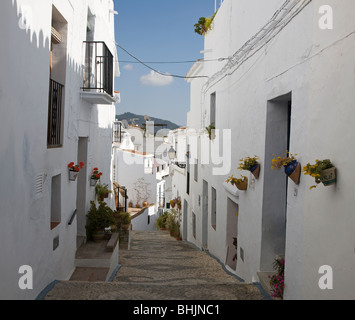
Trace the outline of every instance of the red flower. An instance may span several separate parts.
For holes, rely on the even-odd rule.
[[[74,169],[74,171],[79,172],[80,170],[81,169],[77,166],[75,166]]]
[[[96,174],[96,178],[99,179],[100,177],[100,175],[98,174]]]
[[[68,165],[68,168],[72,168],[74,164],[74,162],[70,162]]]
[[[80,169],[83,168],[84,164],[84,162],[80,162],[79,165]]]

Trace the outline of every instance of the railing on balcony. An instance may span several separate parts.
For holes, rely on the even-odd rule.
[[[109,50],[104,42],[100,41],[84,41],[85,46],[86,56],[85,65],[84,80],[82,89],[86,91],[102,93],[106,93],[113,97],[113,56]]]
[[[62,144],[62,127],[63,101],[63,92],[64,86],[61,84],[51,79],[50,80],[49,102],[48,117],[48,124],[47,141],[48,147],[60,147]]]
[[[122,123],[118,121],[115,121],[113,124],[113,142],[121,143],[122,141]]]

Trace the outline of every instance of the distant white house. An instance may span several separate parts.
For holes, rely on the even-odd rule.
[[[2,184],[0,195],[0,256],[0,286],[5,289],[0,291],[0,299],[34,299],[51,281],[69,279],[74,269],[74,262],[78,239],[85,238],[86,215],[91,201],[95,199],[95,189],[89,185],[92,171],[96,166],[102,173],[101,182],[112,186],[111,158],[112,140],[112,124],[114,120],[117,97],[114,91],[114,78],[119,76],[114,31],[113,1],[82,0],[78,1],[61,0],[39,1],[14,0],[1,2],[1,32],[2,44],[0,64],[0,107],[3,115],[0,127],[0,156]],[[30,288],[20,288],[21,266],[31,267],[33,277]],[[71,161],[75,164],[84,163],[75,181],[70,181],[68,165]],[[114,207],[114,199],[110,198],[109,204]]]
[[[185,182],[178,183],[178,192],[186,203],[183,207],[184,229],[187,240],[208,251],[222,262],[233,273],[248,282],[260,282],[273,268],[274,259],[279,256],[285,256],[285,286],[284,299],[355,299],[354,213],[353,176],[350,170],[355,154],[352,146],[355,135],[352,123],[354,117],[355,85],[354,71],[355,23],[352,17],[355,7],[354,1],[328,1],[336,26],[332,29],[323,29],[324,17],[320,12],[321,1],[269,1],[225,0],[214,18],[211,30],[205,35],[205,63],[197,61],[187,75],[191,88],[191,106],[186,126],[195,133],[186,135],[186,145],[196,150],[185,170]],[[309,190],[315,179],[301,174],[299,184],[295,184],[284,172],[270,169],[273,155],[283,155],[287,150],[296,155],[302,167],[309,163],[314,164],[316,159],[330,159],[337,169],[337,183],[330,186],[319,185],[316,189]],[[258,156],[262,168],[258,180],[248,171],[238,169],[240,158]],[[248,177],[248,189],[244,192],[225,182],[231,174],[238,178],[242,175]],[[211,123],[216,127],[215,136],[210,141],[203,132]]]
[[[160,158],[154,156],[156,148],[154,144],[155,139],[153,134],[149,142],[144,131],[138,127],[127,126],[120,122],[116,121],[116,129],[114,147],[114,181],[127,190],[127,200],[124,206],[122,196],[119,205],[122,209],[131,212],[132,218],[132,226],[133,230],[155,230],[155,220],[161,212],[158,208],[163,208],[165,204],[165,177],[169,175],[169,167],[168,162]],[[143,209],[143,202],[147,202],[148,208]],[[142,150],[150,150],[153,152],[146,152]],[[135,210],[136,207],[141,209]]]

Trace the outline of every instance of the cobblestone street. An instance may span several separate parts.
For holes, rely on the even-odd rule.
[[[133,231],[130,250],[120,250],[119,257],[120,268],[112,282],[99,282],[65,281],[58,282],[50,292],[45,296],[45,300],[71,300],[78,299],[101,300],[260,300],[265,298],[255,284],[242,283],[232,275],[228,274],[216,260],[205,252],[200,251],[192,245],[183,241],[178,241],[169,235],[167,231],[147,232]]]

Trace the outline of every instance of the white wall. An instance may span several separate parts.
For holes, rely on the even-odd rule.
[[[286,280],[285,299],[314,299],[353,298],[355,293],[353,277],[354,253],[353,216],[352,173],[344,169],[350,167],[354,153],[350,147],[354,136],[351,120],[353,116],[354,85],[352,52],[355,43],[353,38],[354,22],[349,16],[355,7],[352,1],[330,1],[337,24],[333,30],[322,31],[318,26],[320,1],[313,1],[266,46],[240,66],[229,71],[230,75],[221,75],[206,88],[196,81],[191,83],[191,108],[188,118],[188,127],[201,128],[194,116],[200,113],[202,127],[208,124],[210,94],[216,91],[217,101],[216,128],[231,129],[231,169],[228,175],[212,175],[213,165],[201,166],[201,183],[193,184],[188,206],[199,212],[191,193],[196,197],[201,192],[201,184],[203,179],[209,183],[209,220],[211,212],[211,186],[217,189],[217,226],[215,230],[209,226],[208,245],[210,252],[223,262],[226,256],[227,196],[239,205],[238,226],[238,246],[244,250],[244,261],[238,258],[236,274],[247,281],[258,281],[257,271],[271,271],[273,259],[276,255],[286,253]],[[284,172],[270,172],[271,150],[277,147],[265,132],[269,132],[276,115],[271,115],[268,101],[291,92],[292,103],[290,151],[297,154],[302,166],[317,159],[330,158],[338,170],[338,180],[336,186],[328,187],[318,186],[316,190],[309,190],[313,179],[302,175],[299,186],[288,181],[287,214],[286,227],[282,231],[281,220],[265,210],[267,189],[274,177],[283,177]],[[205,50],[212,49],[204,58],[209,59],[230,56],[270,18],[283,1],[275,1],[264,3],[257,1],[237,1],[225,0],[216,17],[212,29],[205,37]],[[230,174],[239,175],[238,164],[240,157],[259,155],[261,164],[261,176],[245,191],[240,191],[237,198],[224,189],[223,183]],[[318,272],[321,265],[331,265],[334,273],[334,290],[321,290],[317,284],[321,276]],[[212,75],[222,68],[223,64],[215,62],[204,66],[197,74]],[[275,230],[273,238],[269,238],[267,230]],[[203,229],[197,213],[198,229]],[[199,244],[199,232],[194,243]],[[243,174],[251,178],[250,174],[244,170]]]
[[[111,144],[111,123],[114,119],[114,107],[90,105],[80,99],[80,89],[82,82],[83,43],[86,33],[87,4],[95,5],[94,1],[52,1],[54,5],[68,23],[65,79],[65,93],[63,135],[63,147],[52,149],[47,149],[47,133],[51,21],[52,11],[52,2],[41,0],[36,1],[18,0],[2,2],[1,34],[3,43],[1,50],[0,102],[1,110],[4,115],[0,128],[0,161],[2,165],[1,171],[6,185],[1,186],[0,232],[1,236],[0,253],[3,258],[0,268],[0,281],[3,287],[0,297],[4,299],[34,299],[44,287],[54,280],[68,279],[74,269],[77,229],[76,218],[69,227],[68,222],[76,208],[77,190],[77,182],[69,182],[67,164],[72,161],[77,163],[78,151],[78,136],[89,137],[88,159],[85,163],[87,186],[83,191],[88,207],[90,199],[94,199],[94,192],[88,185],[90,172],[93,166],[100,166],[104,173],[103,179],[110,184]],[[52,176],[61,175],[61,222],[55,229],[50,230],[51,186]],[[20,276],[18,272],[20,265],[30,265],[33,270],[33,290],[20,290],[18,286]],[[105,29],[104,34],[97,30],[96,38],[113,38],[113,30]],[[108,7],[100,5],[106,16],[97,15],[97,27],[107,17]],[[53,239],[59,236],[59,245],[53,252]],[[21,23],[20,16],[26,13],[28,25]],[[36,193],[39,182],[43,182],[42,191]]]

